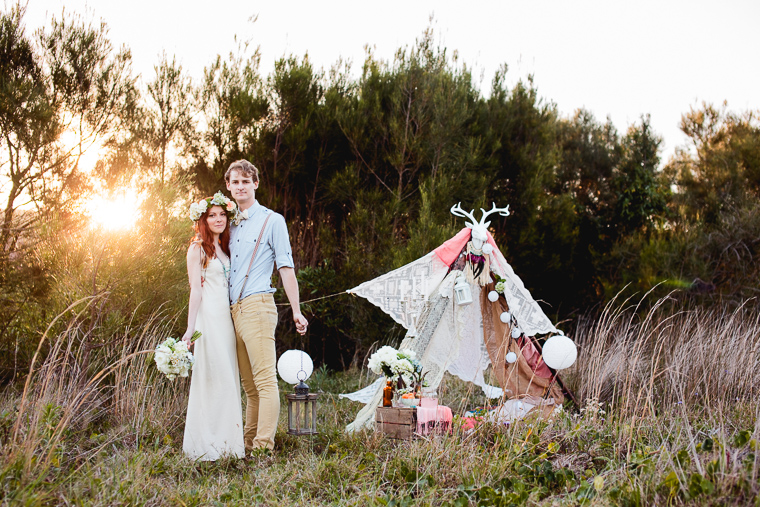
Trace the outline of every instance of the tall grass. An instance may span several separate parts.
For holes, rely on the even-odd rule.
[[[634,416],[652,412],[659,408],[682,404],[688,407],[709,410],[720,409],[725,403],[752,402],[760,391],[760,372],[758,361],[760,350],[760,312],[746,304],[732,309],[728,307],[697,308],[680,311],[671,307],[666,297],[657,302],[654,309],[644,316],[610,304],[598,319],[582,319],[577,332],[581,353],[571,374],[574,378],[573,385],[582,397],[608,401],[621,400],[621,415]]]
[[[124,328],[112,345],[84,352],[92,308],[99,309],[97,297],[73,304],[59,319],[68,323],[57,336],[45,336],[50,351],[32,364],[24,386],[8,385],[0,396],[0,489],[3,504],[96,505],[324,504],[329,505],[572,505],[753,504],[758,493],[758,405],[754,397],[760,386],[760,324],[756,310],[747,306],[677,310],[667,297],[643,315],[627,302],[608,305],[598,317],[579,320],[576,336],[580,351],[578,363],[564,373],[565,383],[574,391],[581,406],[568,406],[551,420],[530,419],[510,426],[482,424],[473,431],[426,437],[409,442],[391,441],[371,432],[346,435],[343,429],[361,407],[337,396],[372,381],[358,371],[336,373],[318,368],[309,383],[320,395],[318,421],[321,435],[310,439],[292,437],[279,428],[275,453],[248,460],[221,460],[216,463],[194,463],[182,455],[181,446],[188,380],[168,381],[156,373],[150,352],[173,326],[158,309],[144,325]],[[482,396],[456,377],[447,377],[440,390],[441,401],[459,412],[483,403]]]

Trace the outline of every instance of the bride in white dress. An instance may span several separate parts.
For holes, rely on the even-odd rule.
[[[187,265],[190,284],[188,327],[183,339],[189,343],[194,330],[203,333],[194,344],[195,363],[192,369],[191,381],[182,451],[193,460],[214,461],[224,456],[244,457],[244,449],[239,370],[237,360],[235,335],[229,307],[228,286],[230,263],[228,210],[234,211],[234,205],[220,192],[213,197],[192,204],[190,216],[195,222],[196,235],[187,253]]]

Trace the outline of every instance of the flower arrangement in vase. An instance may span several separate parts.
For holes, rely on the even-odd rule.
[[[374,372],[382,375],[394,385],[396,393],[402,396],[401,403],[410,406],[415,406],[420,397],[421,388],[426,385],[425,376],[422,366],[414,351],[407,349],[398,350],[389,346],[383,346],[371,356],[368,362],[368,367]],[[408,402],[404,401],[408,397],[413,401]],[[407,396],[410,392],[413,396]]]

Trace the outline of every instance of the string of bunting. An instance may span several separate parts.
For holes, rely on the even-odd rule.
[[[347,294],[351,294],[347,291],[344,291],[340,292],[324,296],[300,302],[301,305],[324,299],[331,298],[337,296]],[[288,303],[278,303],[275,305],[280,306],[290,306],[290,304]]]

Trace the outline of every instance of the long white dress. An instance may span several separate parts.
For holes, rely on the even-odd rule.
[[[194,344],[195,363],[191,373],[191,382],[183,445],[184,453],[194,460],[212,461],[224,456],[244,457],[244,448],[240,382],[236,351],[236,340],[229,305],[226,271],[230,268],[218,258],[210,260],[203,274],[202,299],[196,321],[196,330],[203,334]]]

